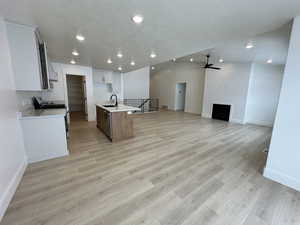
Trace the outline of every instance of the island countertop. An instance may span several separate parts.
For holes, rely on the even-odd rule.
[[[97,104],[95,105],[101,108],[110,112],[126,112],[137,111],[141,111],[141,109],[136,107],[129,106],[121,104],[117,104],[119,105],[116,107],[106,107],[102,105],[104,104]]]

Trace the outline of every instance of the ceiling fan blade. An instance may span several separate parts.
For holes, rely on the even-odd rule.
[[[213,67],[209,66],[211,67],[207,67],[207,69],[211,69],[220,70],[222,69],[217,67]]]
[[[206,55],[207,60],[205,66],[200,68],[208,69],[221,70],[221,68],[215,67],[212,66],[215,64],[210,64],[209,61],[210,55]]]

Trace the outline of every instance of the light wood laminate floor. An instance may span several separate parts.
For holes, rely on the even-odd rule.
[[[135,138],[117,143],[111,143],[96,128],[94,122],[87,122],[82,120],[72,121],[69,146],[73,155],[30,165],[4,218],[0,225],[139,225],[272,225],[300,225],[300,193],[264,178],[261,174],[265,161],[263,150],[268,142],[272,131],[268,128],[249,125],[241,125],[204,119],[196,115],[179,112],[160,112],[134,116]]]

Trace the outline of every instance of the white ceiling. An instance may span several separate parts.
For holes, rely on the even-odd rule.
[[[274,30],[291,21],[293,17],[300,14],[300,0],[245,0],[241,1],[235,0],[174,0],[170,1],[162,0],[76,0],[53,0],[49,1],[33,0],[0,0],[0,13],[4,18],[21,23],[38,26],[47,43],[50,55],[53,60],[68,63],[71,58],[71,52],[75,47],[81,55],[76,59],[78,64],[91,66],[101,69],[111,69],[116,70],[119,65],[123,66],[125,72],[146,66],[159,63],[175,57],[179,57],[211,48],[231,40],[242,40],[246,37],[251,37],[269,31]],[[130,17],[137,13],[143,15],[145,19],[143,24],[138,26],[132,23]],[[75,39],[76,33],[82,33],[86,38],[85,43],[78,43]],[[124,55],[124,59],[119,59],[115,56],[120,49]],[[154,60],[149,57],[151,51],[155,51],[158,56]],[[114,64],[110,65],[106,64],[107,57],[112,57]],[[137,62],[135,68],[129,65],[131,58]]]
[[[222,44],[218,44],[213,48],[202,51],[181,57],[176,59],[176,62],[190,62],[190,59],[193,58],[193,63],[197,63],[204,66],[206,59],[206,55],[209,54],[210,56],[210,63],[218,63],[219,59],[223,59],[225,63],[267,63],[268,58],[273,60],[272,64],[277,65],[285,65],[288,51],[291,28],[291,23],[290,23],[283,26],[278,29],[249,38],[245,38],[228,41]],[[155,68],[154,73],[162,69],[168,68],[170,64],[175,63],[169,60],[168,61],[154,65]],[[251,49],[246,49],[245,45],[250,42],[255,46]]]
[[[288,24],[274,31],[269,32],[258,35],[254,37],[233,40],[225,42],[226,43],[216,45],[213,49],[201,52],[203,54],[211,54],[213,60],[217,61],[221,58],[226,62],[246,62],[266,63],[268,59],[272,59],[273,64],[278,64],[282,65],[286,63],[290,37],[291,25],[292,24]],[[255,46],[249,50],[245,48],[246,44],[250,42]]]

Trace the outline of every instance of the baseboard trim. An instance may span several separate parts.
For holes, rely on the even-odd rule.
[[[242,120],[231,118],[229,122],[233,123],[244,124],[244,122]],[[203,118],[207,118],[212,119],[212,116],[211,115],[206,113],[202,113],[201,115]]]
[[[269,168],[265,168],[263,173],[264,177],[265,177],[281,184],[289,187],[298,191],[300,191],[300,181],[299,181],[296,179],[280,172]]]
[[[202,113],[201,116],[205,118],[211,118],[211,115],[210,114]]]
[[[27,165],[27,159],[24,159],[23,163],[21,164],[10,183],[3,195],[1,196],[0,203],[0,223],[2,219],[9,205],[9,204],[13,197],[22,178],[26,169]]]
[[[269,121],[257,121],[259,120],[255,121],[256,120],[252,121],[248,121],[245,123],[256,125],[268,127],[272,127],[271,128],[273,127],[273,123],[272,123]]]
[[[237,119],[231,118],[229,122],[241,124],[245,124],[243,123],[245,122],[239,119]]]

